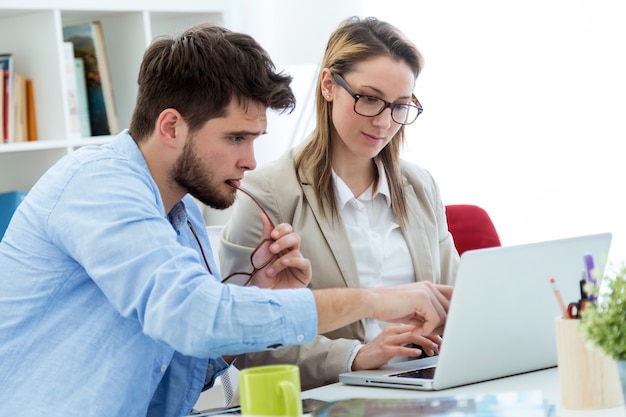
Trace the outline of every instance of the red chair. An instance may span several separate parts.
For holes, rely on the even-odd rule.
[[[500,238],[489,216],[485,210],[475,205],[458,204],[458,205],[446,205],[446,213],[449,230],[453,236],[456,248],[460,255],[467,250],[501,246]]]

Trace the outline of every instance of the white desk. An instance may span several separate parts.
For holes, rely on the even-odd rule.
[[[557,417],[626,417],[626,410],[624,406],[602,409],[578,410],[564,409],[561,404],[558,368],[548,369],[470,385],[438,391],[419,391],[402,389],[350,386],[341,383],[337,383],[306,391],[302,393],[302,398],[314,398],[328,401],[355,398],[386,398],[429,397],[455,395],[466,395],[470,396],[488,392],[504,392],[540,389],[543,393],[543,397],[555,405]]]

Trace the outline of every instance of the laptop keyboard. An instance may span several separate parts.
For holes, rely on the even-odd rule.
[[[390,375],[390,376],[397,377],[417,378],[420,379],[433,379],[435,372],[436,367],[431,367],[414,370],[408,371]]]

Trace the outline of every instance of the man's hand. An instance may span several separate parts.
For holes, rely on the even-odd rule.
[[[425,281],[398,286],[374,288],[345,288],[341,289],[333,288],[314,290],[318,316],[318,333],[324,333],[339,328],[358,320],[369,317],[388,322],[405,323],[415,326],[415,333],[422,336],[427,336],[433,334],[442,334],[452,293],[452,286],[438,285]]]
[[[263,225],[262,243],[253,256],[253,262],[257,268],[270,260],[267,266],[258,270],[252,278],[250,285],[266,288],[278,289],[307,287],[311,280],[312,272],[310,261],[304,257],[300,251],[301,238],[288,223],[282,223],[272,229],[271,224],[265,215],[261,214]]]
[[[434,284],[428,281],[423,281],[399,286],[380,288],[376,288],[375,295],[376,300],[374,306],[375,310],[374,318],[382,321],[404,323],[415,325],[420,335],[442,334],[446,319],[453,288],[452,286]]]

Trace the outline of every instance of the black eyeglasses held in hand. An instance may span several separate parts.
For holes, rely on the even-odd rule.
[[[261,241],[250,255],[250,261],[253,268],[251,272],[235,272],[222,279],[222,284],[227,282],[243,286],[247,286],[252,280],[256,273],[266,267],[276,259],[278,255],[270,253],[269,246],[275,241],[271,238],[266,238]],[[268,219],[273,229],[275,227],[266,211],[256,198],[251,193],[240,187],[236,187],[231,184],[233,187],[247,195],[259,208]]]
[[[374,117],[382,113],[385,109],[390,108],[392,120],[398,124],[407,125],[412,124],[422,112],[424,108],[413,94],[411,99],[412,103],[408,104],[390,103],[380,98],[373,96],[356,94],[341,75],[333,72],[332,74],[337,84],[344,88],[355,100],[354,107],[354,111],[361,116]]]

